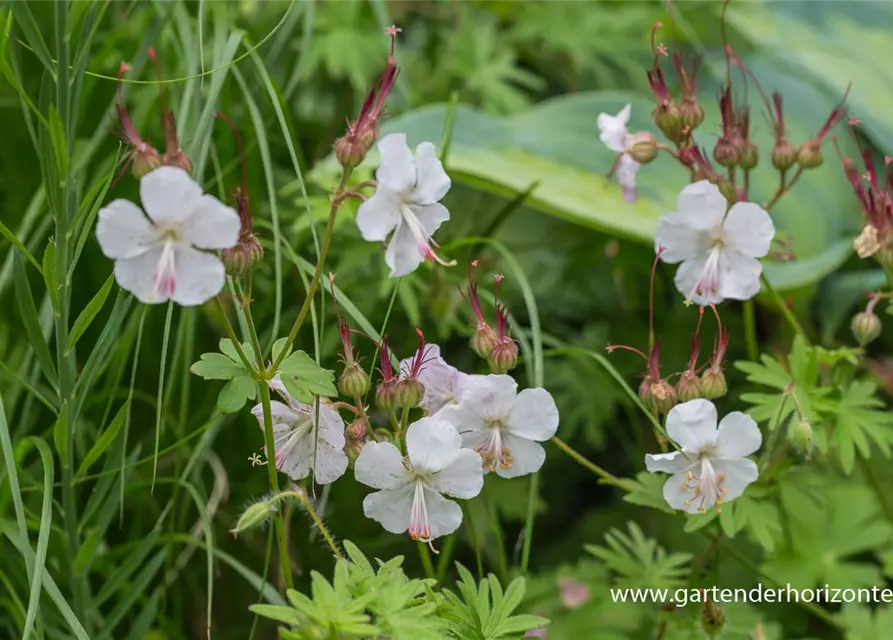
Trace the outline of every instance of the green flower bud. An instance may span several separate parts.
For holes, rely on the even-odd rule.
[[[704,111],[697,101],[695,97],[687,97],[682,100],[679,108],[680,112],[680,118],[683,125],[691,130],[696,129],[704,121]]]
[[[852,320],[851,327],[853,334],[860,346],[864,346],[876,339],[880,335],[882,328],[882,324],[880,318],[872,311],[866,310],[855,315]]]
[[[685,402],[696,399],[701,398],[702,394],[701,384],[697,375],[691,371],[684,371],[681,375],[676,387],[676,393],[679,402]]]
[[[498,374],[505,374],[516,366],[518,357],[518,345],[512,338],[505,337],[494,347],[488,356],[488,362],[492,371]]]
[[[658,151],[658,145],[656,137],[651,132],[637,132],[629,136],[625,149],[626,153],[639,164],[648,164],[656,158]]]
[[[383,382],[379,385],[376,394],[376,403],[379,408],[388,411],[395,410],[398,406],[397,393],[397,381],[393,379]]]
[[[786,137],[782,137],[777,140],[771,152],[771,160],[774,167],[780,171],[785,171],[791,167],[797,162],[798,156],[798,149],[789,143]]]
[[[745,141],[740,151],[740,159],[739,163],[742,168],[746,170],[750,170],[756,167],[759,161],[759,151],[756,145],[749,141]]]
[[[711,400],[725,396],[728,390],[726,379],[721,369],[710,367],[702,375],[700,380],[702,393],[704,398]]]
[[[399,381],[396,386],[396,400],[397,406],[410,409],[417,407],[420,403],[424,395],[424,386],[417,380],[410,378]]]
[[[702,612],[701,620],[703,631],[712,637],[721,633],[725,625],[725,615],[723,609],[708,598],[705,602]]]
[[[222,252],[222,259],[226,268],[226,272],[230,275],[237,278],[246,275],[259,265],[263,257],[263,248],[253,234],[242,237],[234,247],[226,249]]]
[[[132,172],[135,178],[139,179],[162,165],[162,159],[158,152],[153,148],[147,144],[143,144],[142,147],[136,149],[133,153]]]
[[[652,117],[654,122],[667,138],[676,143],[680,143],[687,138],[687,134],[683,132],[683,124],[681,120],[681,114],[680,109],[674,102],[669,102],[655,108],[652,112]]]
[[[657,413],[665,415],[676,405],[678,401],[676,391],[666,380],[660,380],[651,385],[651,405],[653,410]]]
[[[230,530],[234,537],[247,530],[261,526],[272,516],[275,511],[275,506],[266,500],[250,504],[240,516],[234,528]]]
[[[738,147],[733,141],[726,137],[720,137],[717,142],[713,152],[713,156],[717,163],[724,167],[734,167],[740,162],[740,153]]]
[[[795,426],[793,432],[793,441],[808,454],[811,450],[813,430],[807,418],[802,418]]]
[[[499,340],[496,331],[492,327],[487,324],[479,324],[474,334],[471,339],[471,345],[473,350],[482,358],[487,358],[492,350],[497,344]]]
[[[368,375],[362,369],[357,362],[354,362],[344,368],[339,378],[338,385],[339,391],[344,395],[350,397],[355,397],[362,396],[366,393],[369,383]]]
[[[797,155],[797,159],[802,168],[808,169],[815,168],[823,164],[823,158],[819,142],[814,139],[803,144],[799,150]]]

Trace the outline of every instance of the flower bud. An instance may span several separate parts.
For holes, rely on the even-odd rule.
[[[345,437],[348,442],[355,443],[364,443],[367,439],[367,431],[366,424],[361,420],[356,420],[347,426],[345,430]]]
[[[275,505],[266,501],[262,501],[251,504],[240,516],[234,528],[230,530],[234,537],[247,530],[263,525],[275,511]]]
[[[746,170],[750,170],[756,167],[759,161],[759,150],[755,144],[748,140],[744,142],[740,151],[740,158],[739,163],[742,168]]]
[[[708,599],[705,602],[702,612],[701,621],[702,627],[705,633],[712,637],[721,633],[725,625],[725,615],[723,610],[720,606]]]
[[[158,152],[152,147],[148,145],[144,145],[145,148],[136,149],[133,153],[132,172],[135,178],[139,179],[162,165],[162,159]]]
[[[721,369],[712,367],[707,369],[701,377],[700,384],[701,385],[702,397],[711,400],[725,396],[728,390],[726,379]]]
[[[226,268],[226,272],[230,275],[237,278],[246,275],[259,265],[263,257],[263,248],[253,234],[242,237],[234,247],[222,251],[222,259]]]
[[[823,162],[823,157],[821,151],[820,142],[816,140],[810,140],[802,145],[799,150],[797,155],[797,159],[801,167],[807,169],[819,167]]]
[[[341,166],[348,169],[353,169],[361,164],[375,140],[373,135],[370,143],[366,144],[358,132],[349,131],[346,135],[338,139],[335,143],[334,148],[336,157]],[[368,135],[364,137],[369,139]]]
[[[647,164],[654,160],[657,155],[658,150],[656,137],[652,133],[643,131],[632,134],[629,137],[625,149],[626,153],[639,164]]]
[[[701,384],[697,375],[691,371],[684,371],[681,375],[676,387],[676,393],[679,402],[685,402],[696,399],[701,398],[702,394]]]
[[[409,409],[417,407],[420,403],[424,395],[424,385],[414,378],[401,379],[397,384],[395,394],[396,402],[399,407]]]
[[[793,432],[793,441],[806,452],[809,453],[811,449],[813,431],[807,418],[801,418],[795,426]]]
[[[361,368],[357,362],[354,362],[344,368],[339,378],[338,385],[339,391],[344,395],[350,397],[355,397],[362,396],[366,393],[369,383],[369,378],[365,371]]]
[[[164,154],[163,163],[168,166],[172,166],[181,168],[189,174],[192,175],[193,171],[193,164],[191,160],[180,148],[175,151]]]
[[[652,118],[656,125],[664,134],[667,138],[676,143],[682,142],[687,136],[683,131],[683,126],[679,107],[674,102],[667,102],[666,104],[660,105],[652,111]]]
[[[638,391],[638,397],[646,408],[651,409],[653,405],[654,398],[652,390],[653,382],[647,375],[640,385]]]
[[[496,331],[489,324],[479,324],[470,341],[473,350],[482,358],[487,358],[499,341]]]
[[[785,171],[794,165],[798,158],[798,149],[792,145],[786,138],[782,137],[777,140],[771,152],[771,160],[774,167],[780,171]]]
[[[854,336],[860,345],[864,346],[876,339],[880,335],[882,328],[882,324],[880,318],[872,311],[866,310],[855,315],[852,320],[851,327]]]
[[[492,349],[487,358],[491,369],[494,373],[501,374],[505,374],[516,366],[518,357],[518,346],[515,340],[507,337],[503,339]]]
[[[696,129],[704,121],[704,110],[694,97],[687,97],[682,100],[679,108],[680,112],[680,118],[683,125],[691,130]]]
[[[381,382],[383,383],[379,384],[376,394],[376,403],[379,408],[388,411],[392,411],[398,407],[397,394],[397,381],[393,379]]]
[[[725,177],[721,177],[718,182],[717,185],[721,193],[728,201],[733,203],[737,201],[737,190],[731,181]]]
[[[677,395],[675,389],[666,380],[660,380],[651,385],[651,406],[656,413],[663,414],[667,414],[677,403]]]
[[[740,153],[736,143],[724,136],[718,139],[713,152],[713,157],[718,164],[724,167],[734,167],[740,162]]]

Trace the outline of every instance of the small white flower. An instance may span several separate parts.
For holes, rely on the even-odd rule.
[[[479,494],[483,485],[483,474],[480,456],[472,450],[462,448],[461,438],[453,426],[437,418],[425,417],[410,425],[406,434],[407,456],[403,457],[397,447],[390,443],[369,442],[363,448],[355,464],[355,476],[358,481],[379,490],[365,497],[363,504],[365,516],[377,521],[390,533],[401,533],[408,531],[412,539],[426,542],[456,531],[462,520],[462,511],[458,504],[443,497],[442,493],[460,499],[469,499]]]
[[[441,357],[440,348],[437,344],[428,344],[424,346],[425,351],[421,360],[422,365],[416,379],[424,386],[424,394],[420,406],[429,415],[434,415],[444,407],[453,404],[457,404],[473,379],[481,376],[468,375],[451,366]],[[401,361],[400,370],[405,376],[411,371],[413,362],[419,355],[418,351],[415,356]]]
[[[143,303],[160,303],[170,299],[183,306],[198,306],[222,291],[225,280],[225,267],[217,256],[197,249],[211,250],[231,248],[237,244],[241,227],[238,213],[212,196],[203,194],[201,187],[182,168],[162,166],[145,175],[140,182],[140,196],[148,218],[138,206],[124,199],[117,199],[99,211],[96,235],[103,253],[115,261],[115,277],[120,287],[132,293]]]
[[[449,190],[451,182],[436,154],[433,144],[425,142],[418,145],[414,157],[407,144],[405,133],[386,135],[377,145],[380,153],[380,165],[376,173],[377,185],[374,195],[361,205],[357,213],[357,223],[364,240],[382,242],[393,232],[384,258],[390,269],[390,277],[400,277],[411,273],[426,259],[449,265],[434,252],[432,236],[442,224],[450,218],[449,211],[439,202]]]
[[[545,461],[545,451],[539,443],[549,439],[556,433],[559,420],[558,411],[552,396],[543,388],[526,389],[517,394],[517,384],[511,376],[491,374],[477,377],[462,397],[459,404],[446,406],[438,413],[438,417],[454,425],[462,436],[462,445],[479,452],[485,466],[502,477],[509,478],[537,472]]]
[[[655,245],[662,261],[672,264],[682,262],[675,276],[676,286],[686,299],[701,305],[717,304],[725,299],[748,300],[759,292],[762,266],[758,259],[768,254],[775,229],[769,214],[755,203],[737,202],[727,211],[728,203],[716,185],[706,181],[699,181],[685,187],[678,196],[676,212],[668,213],[661,217],[656,230]]]
[[[754,420],[743,412],[728,413],[717,426],[717,410],[711,401],[696,399],[676,406],[668,413],[666,426],[669,437],[682,447],[681,451],[664,454],[646,455],[645,460],[648,471],[672,474],[663,487],[663,496],[671,507],[693,513],[701,512],[715,505],[719,508],[722,504],[740,496],[746,487],[758,478],[757,464],[745,457],[754,453],[761,446],[762,436]]]
[[[344,452],[345,442],[344,431],[346,426],[338,412],[323,402],[319,402],[319,430],[315,426],[316,407],[298,401],[288,393],[277,374],[270,382],[270,387],[278,392],[287,403],[272,401],[271,405],[276,452],[275,457],[277,469],[285,473],[295,481],[305,478],[313,469],[315,481],[320,484],[329,484],[343,475],[348,465],[348,459]],[[251,411],[258,421],[263,431],[264,425],[262,404],[257,404]]]
[[[618,181],[622,188],[624,201],[631,203],[637,201],[636,176],[640,166],[627,152],[627,143],[630,135],[627,128],[632,107],[629,103],[615,116],[605,113],[599,113],[597,120],[597,124],[600,131],[600,140],[611,150],[620,155],[616,167],[616,173]]]

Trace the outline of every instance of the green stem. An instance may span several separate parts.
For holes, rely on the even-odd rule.
[[[270,371],[275,372],[293,344],[306,317],[309,312],[323,272],[327,256],[331,245],[336,215],[342,201],[340,197],[344,190],[351,173],[350,169],[343,169],[341,179],[335,193],[332,197],[328,219],[318,260],[309,288],[298,315],[288,335],[286,344],[272,365]]]
[[[346,559],[322,521],[305,492],[301,491],[285,491],[278,494],[277,498],[291,497],[297,499],[308,513],[329,547],[337,558],[342,559]]]
[[[259,381],[258,386],[261,399],[264,422],[264,432],[267,461],[268,480],[271,493],[275,496],[279,494],[275,447],[275,440],[273,430],[270,389],[266,381]],[[293,588],[293,580],[284,520],[281,509],[274,515],[274,524],[276,531],[280,560],[286,586],[289,590]]]
[[[462,507],[465,522],[469,532],[475,556],[476,565],[478,580],[483,580],[484,576],[481,547],[477,529],[475,525],[471,510],[467,504],[463,504]]]
[[[801,325],[778,292],[774,289],[763,271],[761,278],[763,285],[778,307],[788,323],[796,334],[800,336],[809,344],[810,340]]]
[[[754,362],[758,357],[759,353],[758,348],[758,344],[756,331],[755,312],[753,298],[743,302],[743,310],[745,330],[745,340],[748,359]]]
[[[589,460],[566,443],[557,437],[553,436],[550,441],[579,464],[601,478],[600,482],[606,484],[628,491],[633,490],[630,485]]]
[[[426,577],[432,579],[437,579],[428,546],[425,542],[417,542],[420,559],[424,569]]]
[[[263,364],[263,354],[260,344],[258,335],[251,310],[251,300],[250,296],[251,286],[251,277],[249,273],[247,277],[247,283],[246,288],[242,295],[244,310],[252,346],[255,352],[257,371],[263,372],[265,368]]]
[[[536,508],[539,495],[539,482],[540,480],[539,471],[531,475],[525,519],[525,532],[522,549],[520,568],[521,575],[526,575],[532,546],[532,538],[533,528],[536,512]]]
[[[499,577],[502,584],[507,584],[508,578],[508,561],[503,534],[500,524],[497,509],[492,509],[488,501],[486,506],[490,522],[490,527],[496,541],[498,558]]]
[[[436,578],[439,583],[443,583],[446,576],[451,558],[459,535],[454,533],[448,536],[439,556],[436,573]]]
[[[214,297],[214,299],[220,315],[223,321],[227,335],[232,343],[244,366],[251,371],[255,372],[254,366],[243,349],[241,343],[234,330],[220,296]]]

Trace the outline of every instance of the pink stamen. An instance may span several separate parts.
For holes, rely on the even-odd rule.
[[[429,542],[431,538],[430,523],[424,493],[424,484],[421,479],[416,479],[412,502],[408,530],[409,535],[413,540],[425,542]]]

